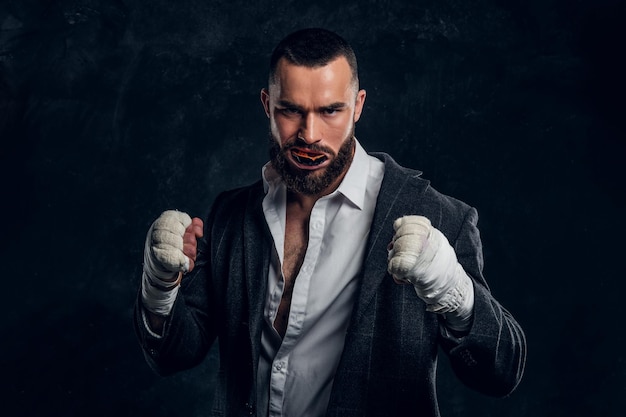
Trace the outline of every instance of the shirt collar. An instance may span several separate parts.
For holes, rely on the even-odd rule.
[[[344,178],[336,191],[330,195],[340,193],[360,209],[363,209],[365,201],[366,189],[370,168],[370,162],[367,154],[355,137],[355,153],[351,164]],[[266,193],[270,190],[275,190],[278,185],[282,183],[281,176],[271,167],[271,162],[267,162],[262,169],[262,173],[264,192]]]
[[[360,209],[363,209],[365,201],[366,189],[370,167],[369,157],[356,138],[355,140],[355,152],[353,160],[344,178],[336,191],[342,194],[350,201]]]
[[[262,168],[262,175],[264,191],[265,195],[271,187],[273,190],[281,181],[280,177],[272,166],[271,162],[267,162]]]

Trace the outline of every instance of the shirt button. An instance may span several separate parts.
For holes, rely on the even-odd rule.
[[[281,371],[284,365],[283,362],[279,362],[275,364],[275,368],[277,371]]]

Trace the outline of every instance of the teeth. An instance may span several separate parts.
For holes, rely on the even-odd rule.
[[[320,164],[326,160],[326,157],[323,155],[316,155],[312,156],[306,153],[299,151],[291,151],[294,158],[298,163],[309,166],[315,166]]]

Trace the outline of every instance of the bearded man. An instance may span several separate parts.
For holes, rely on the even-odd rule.
[[[162,376],[195,366],[203,360],[216,338],[219,342],[220,363],[212,416],[439,416],[434,378],[439,347],[446,353],[457,376],[465,385],[491,396],[508,396],[521,380],[527,350],[523,331],[511,315],[494,299],[483,276],[483,259],[475,209],[432,188],[419,171],[400,167],[388,154],[366,152],[355,137],[355,125],[361,116],[367,92],[359,87],[356,56],[348,43],[337,34],[321,29],[304,29],[283,39],[271,55],[268,88],[261,90],[261,101],[270,125],[270,161],[263,167],[261,180],[249,186],[219,194],[205,220],[176,211],[165,211],[152,225],[146,239],[142,285],[135,312],[137,333],[149,364]]]

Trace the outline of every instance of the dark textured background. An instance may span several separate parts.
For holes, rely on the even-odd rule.
[[[443,416],[622,416],[626,405],[623,303],[625,203],[622,171],[625,157],[624,2],[603,0],[489,1],[263,1],[137,0],[0,1],[0,176],[2,183],[1,267],[2,271],[1,414],[15,416],[204,416],[210,408],[215,367],[215,353],[199,368],[163,379],[148,370],[132,331],[131,312],[140,275],[143,240],[150,223],[164,209],[175,207],[202,216],[219,190],[255,181],[266,158],[266,120],[257,95],[265,84],[267,57],[278,40],[294,29],[318,25],[338,31],[352,43],[360,60],[362,86],[369,92],[357,135],[367,150],[387,151],[405,165],[423,170],[436,188],[476,206],[480,212],[488,281],[497,298],[512,311],[526,330],[529,346],[526,376],[516,392],[507,399],[492,399],[471,392],[454,379],[442,357],[439,393]]]

